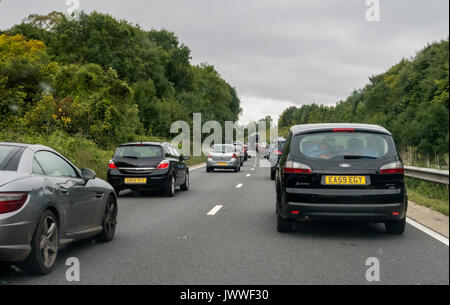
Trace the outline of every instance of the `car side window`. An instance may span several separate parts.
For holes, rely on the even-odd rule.
[[[167,157],[171,158],[172,156],[173,158],[173,154],[172,152],[169,148],[169,146],[165,146],[164,149],[166,156]]]
[[[35,157],[33,160],[32,168],[33,174],[41,175],[45,175],[45,173],[41,166],[36,159]]]
[[[73,167],[63,159],[57,155],[51,152],[47,151],[40,151],[35,154],[36,161],[38,161],[46,175],[50,176],[59,177],[69,177],[78,178],[78,175]]]

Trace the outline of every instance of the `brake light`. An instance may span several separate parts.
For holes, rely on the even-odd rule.
[[[211,159],[212,159],[212,154],[210,154],[212,153],[208,154],[208,158]]]
[[[166,160],[163,160],[163,162],[162,160],[156,168],[157,170],[166,169],[169,167],[170,161]]]
[[[0,193],[0,214],[3,214],[13,212],[18,210],[24,205],[27,200],[28,196],[26,193]]]
[[[111,161],[110,159],[108,166],[109,169],[118,169],[118,168],[112,159]]]
[[[404,173],[404,168],[402,162],[398,161],[396,161],[384,165],[380,167],[380,174],[400,174]]]
[[[335,132],[352,132],[356,131],[352,128],[336,128],[331,131]]]
[[[308,174],[312,173],[312,168],[307,165],[302,163],[291,161],[287,161],[286,164],[285,168],[283,170],[284,173],[304,174]]]
[[[274,152],[275,154],[280,155],[283,153],[279,150],[278,150]]]
[[[236,159],[237,157],[236,153],[235,152],[232,156],[232,159]]]

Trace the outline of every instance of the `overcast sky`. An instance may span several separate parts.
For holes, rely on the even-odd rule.
[[[366,21],[367,0],[144,0],[79,0],[80,9],[90,12],[94,10],[136,23],[145,29],[167,29],[174,32],[192,51],[193,63],[207,62],[214,65],[224,78],[238,90],[244,111],[241,123],[271,115],[275,120],[287,106],[314,103],[332,105],[351,94],[354,89],[364,87],[371,75],[384,72],[403,57],[411,57],[428,43],[447,38],[449,34],[449,0],[380,0],[380,22],[370,22]],[[66,5],[66,0],[0,0],[0,29],[7,29],[32,13],[45,14],[53,10],[65,11],[73,5]]]

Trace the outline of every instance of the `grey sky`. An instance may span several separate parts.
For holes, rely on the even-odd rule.
[[[80,8],[88,12],[95,10],[138,24],[145,29],[164,28],[175,32],[182,42],[190,47],[194,63],[207,62],[214,65],[227,81],[236,87],[243,103],[244,113],[242,122],[258,119],[269,114],[276,119],[282,110],[292,104],[300,105],[314,102],[331,105],[346,97],[355,89],[363,87],[368,81],[368,77],[385,71],[403,57],[411,57],[429,42],[447,38],[449,34],[449,0],[381,0],[381,22],[366,22],[365,15],[368,8],[365,0],[152,0],[145,1],[80,0]],[[19,22],[30,13],[47,13],[53,10],[66,11],[66,0],[0,0],[0,28],[5,29]]]

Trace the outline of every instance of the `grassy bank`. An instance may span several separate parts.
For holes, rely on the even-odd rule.
[[[27,135],[10,132],[0,132],[0,142],[10,142],[34,144],[41,144],[52,148],[62,154],[72,162],[79,168],[89,168],[95,171],[98,177],[104,179],[106,179],[107,165],[113,154],[115,148],[100,149],[94,142],[82,137],[71,137],[62,132],[57,132],[47,135]],[[187,162],[189,166],[205,162],[205,156],[194,156]],[[137,140],[148,141],[161,141],[161,139],[144,137]]]
[[[430,208],[443,214],[449,217],[449,197],[448,188],[446,185],[424,181],[418,179],[412,178],[406,178],[406,183],[408,190],[409,199],[417,204]]]

